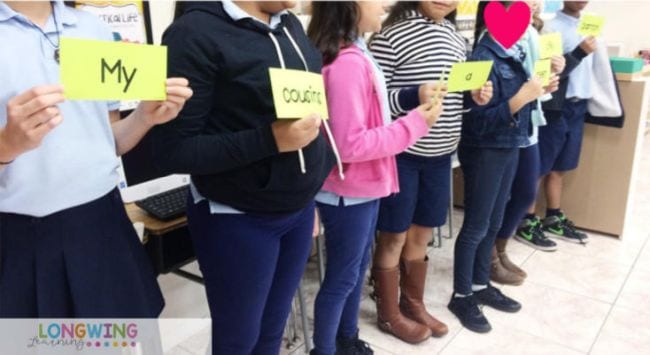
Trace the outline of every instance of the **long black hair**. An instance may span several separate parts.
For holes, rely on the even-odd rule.
[[[481,34],[485,31],[486,27],[486,22],[485,24],[484,16],[485,10],[490,1],[480,1],[479,4],[475,23],[474,44],[473,48],[475,48],[479,41]],[[508,8],[514,1],[499,1],[504,7]]]
[[[316,46],[322,54],[324,65],[332,63],[336,58],[340,50],[341,46],[346,47],[352,44],[359,37],[358,26],[360,19],[360,9],[355,1],[313,1],[311,5],[311,20],[307,31],[307,35]]]
[[[383,23],[383,27],[387,27],[393,24],[405,19],[411,11],[419,11],[420,1],[397,1],[393,6],[388,16]],[[457,11],[455,10],[448,15],[444,18],[455,24],[456,22],[456,17]]]
[[[179,18],[185,11],[186,7],[186,1],[177,1],[179,0],[175,1],[174,15],[173,20],[175,20]]]

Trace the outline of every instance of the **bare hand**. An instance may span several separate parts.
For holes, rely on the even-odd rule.
[[[280,153],[287,152],[296,151],[305,147],[318,137],[322,120],[318,115],[314,114],[298,120],[278,120],[272,124],[272,128],[278,150]]]
[[[430,83],[426,83],[419,87],[419,99],[421,105],[425,105],[431,103],[432,100],[437,101],[442,101],[447,94],[447,84]]]
[[[35,87],[9,100],[7,107],[7,125],[0,130],[0,161],[10,161],[22,154],[39,146],[46,135],[64,120],[57,105],[65,101],[62,85],[44,85]]]
[[[554,73],[559,74],[563,72],[566,66],[566,59],[562,56],[553,56],[551,59],[551,71]]]
[[[177,117],[187,100],[191,98],[193,93],[186,78],[169,78],[166,82],[167,99],[164,101],[145,101],[141,102],[136,111],[147,126],[152,126],[168,122]]]
[[[420,105],[416,110],[421,114],[425,121],[428,127],[431,127],[436,124],[437,121],[442,113],[443,109],[441,100],[436,100],[435,103],[429,102],[430,103]]]
[[[472,98],[477,105],[483,106],[489,103],[493,96],[493,84],[491,81],[487,81],[482,88],[475,90],[471,91]]]
[[[548,84],[544,89],[545,94],[547,94],[555,92],[559,89],[560,78],[557,74],[553,74],[550,79]]]
[[[587,36],[580,44],[580,48],[585,52],[589,54],[593,53],[597,48],[597,43],[595,37],[591,36]]]
[[[539,76],[534,76],[522,86],[519,91],[519,95],[520,93],[526,102],[531,102],[544,95],[543,81]]]

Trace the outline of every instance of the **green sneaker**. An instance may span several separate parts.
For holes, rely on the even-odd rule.
[[[583,244],[583,245],[587,243],[589,239],[586,233],[581,232],[577,230],[573,222],[571,221],[562,213],[558,216],[550,216],[545,218],[542,223],[542,230],[549,233],[554,237],[574,243]]]
[[[546,236],[542,230],[542,225],[541,221],[537,216],[533,219],[524,219],[518,229],[515,235],[516,240],[533,248],[538,250],[550,252],[557,250],[557,244],[548,238]]]

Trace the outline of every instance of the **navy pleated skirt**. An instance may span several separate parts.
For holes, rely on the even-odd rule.
[[[0,318],[154,318],[159,316],[165,304],[150,262],[126,214],[119,192],[116,188],[105,196],[94,201],[41,218],[12,214],[0,214]]]

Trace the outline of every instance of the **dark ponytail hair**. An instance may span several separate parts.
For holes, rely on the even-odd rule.
[[[185,12],[186,6],[186,1],[182,1],[176,0],[178,1],[175,1],[174,15],[173,20],[175,20],[179,18]]]
[[[359,37],[358,26],[360,19],[360,9],[355,1],[313,1],[311,5],[311,20],[307,31],[307,35],[323,55],[323,61],[325,65],[332,63],[336,58],[340,50],[341,46],[346,47],[352,44]]]
[[[475,48],[479,41],[479,38],[486,28],[486,24],[484,18],[485,10],[490,1],[480,1],[479,3],[476,20],[475,24],[474,43],[473,49]],[[504,7],[508,8],[514,1],[499,1]]]
[[[407,17],[408,13],[412,11],[419,11],[420,1],[397,1],[393,6],[388,16],[383,23],[383,27],[387,27],[403,20]],[[455,10],[445,17],[446,19],[454,24],[456,23],[456,17],[457,11]]]

